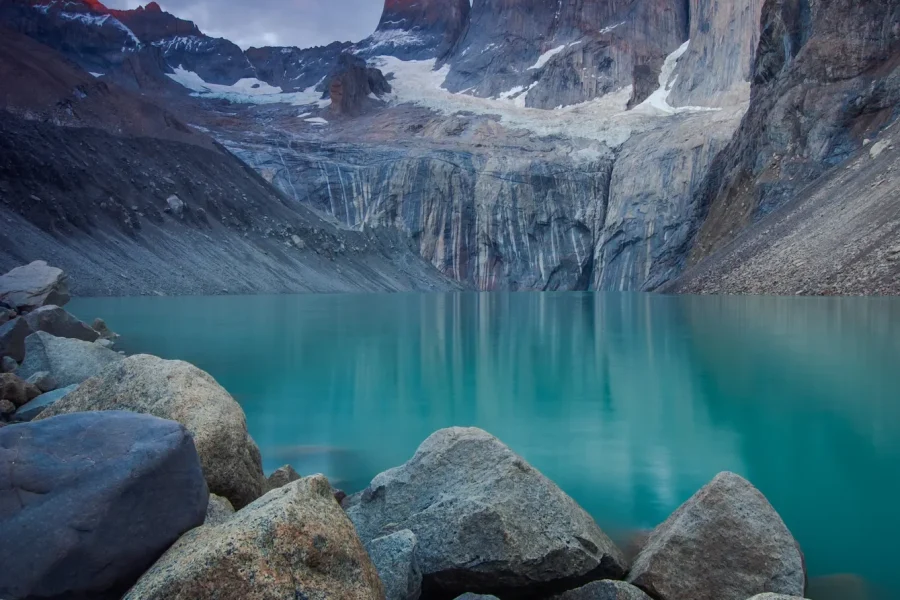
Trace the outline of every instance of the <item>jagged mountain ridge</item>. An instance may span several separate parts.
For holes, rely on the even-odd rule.
[[[647,0],[476,0],[469,11],[457,0],[410,3],[388,0],[378,30],[364,41],[309,49],[285,48],[247,49],[239,70],[217,69],[228,54],[206,55],[199,45],[184,48],[185,57],[163,51],[161,73],[184,67],[198,82],[175,78],[200,98],[172,103],[294,200],[335,218],[347,228],[394,231],[408,237],[421,256],[451,277],[483,289],[655,289],[678,276],[686,266],[722,246],[705,244],[712,223],[726,194],[715,182],[728,158],[742,151],[751,162],[759,145],[742,150],[731,142],[751,99],[751,82],[772,47],[794,38],[769,36],[758,25],[774,0],[742,0],[735,2]],[[362,81],[363,70],[335,69],[342,54],[357,54],[386,75],[393,93],[376,97],[372,80]],[[854,139],[846,148],[861,147],[863,134],[874,137],[896,117],[891,116],[858,130],[837,122],[838,134]],[[819,176],[853,154],[847,151],[839,157],[812,157],[809,173]],[[797,10],[783,14],[783,26],[803,30],[808,16]],[[320,99],[345,88],[355,90],[353,106]],[[760,213],[752,211],[728,226],[734,231],[752,224]],[[879,5],[864,18],[891,20],[886,8]],[[753,102],[761,102],[762,82],[753,80]],[[774,122],[772,131],[791,131],[788,122]],[[759,202],[762,213],[782,205]],[[883,71],[875,80],[884,82],[892,73]],[[803,35],[821,35],[815,25]],[[851,40],[866,34],[847,32]],[[785,197],[798,193],[788,185]]]

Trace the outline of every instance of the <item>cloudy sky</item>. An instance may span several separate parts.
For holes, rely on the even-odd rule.
[[[328,44],[333,41],[358,41],[369,35],[376,27],[383,7],[383,0],[157,0],[163,9],[179,17],[194,21],[205,34],[230,39],[241,47],[275,45],[290,45],[305,47]],[[104,0],[104,4],[111,8],[134,8],[151,0]]]

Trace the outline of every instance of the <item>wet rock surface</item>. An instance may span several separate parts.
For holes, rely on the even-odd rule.
[[[0,429],[0,544],[0,594],[5,598],[87,598],[108,599],[119,598],[180,535],[203,522],[208,494],[194,446],[187,431],[176,423],[143,415],[115,412],[68,415],[35,423],[15,425]]]

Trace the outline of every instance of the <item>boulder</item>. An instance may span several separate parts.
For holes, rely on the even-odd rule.
[[[455,600],[500,600],[496,596],[490,595],[482,595],[471,593],[464,593],[456,598]]]
[[[17,372],[22,378],[27,378],[39,372],[49,372],[60,387],[81,383],[98,373],[109,364],[122,360],[121,356],[114,352],[89,342],[73,339],[57,337],[45,332],[35,332],[26,338],[26,356]]]
[[[15,374],[11,373],[0,374],[0,400],[9,400],[15,407],[19,407],[36,398],[41,394],[40,390],[32,384],[23,380]]]
[[[365,543],[401,529],[410,529],[418,540],[417,557],[424,576],[423,587],[445,596],[467,592],[514,595],[524,588],[545,593],[567,589],[580,582],[601,578],[621,578],[625,570],[624,556],[587,513],[553,483],[489,433],[473,428],[452,428],[436,432],[421,444],[414,456],[406,464],[377,475],[366,490],[344,500],[347,512]]]
[[[18,364],[12,357],[8,356],[3,356],[0,360],[0,373],[11,373],[15,372],[18,368]]]
[[[0,326],[0,356],[9,357],[19,363],[24,360],[26,352],[25,344],[27,339],[33,332],[24,318],[20,317],[12,320]]]
[[[0,598],[73,598],[110,599],[120,597],[156,559],[185,532],[203,523],[209,495],[189,432],[178,423],[126,412],[105,412],[68,415],[33,423],[9,426],[0,430],[0,565]]]
[[[28,378],[27,383],[34,386],[36,388],[42,393],[46,393],[52,391],[58,387],[58,385],[56,381],[49,372],[43,371],[35,374]]]
[[[165,212],[170,213],[176,216],[182,216],[184,211],[185,205],[183,201],[176,195],[171,195],[167,200],[167,205],[164,210]]]
[[[214,494],[210,494],[206,516],[204,524],[213,526],[218,525],[226,521],[234,515],[235,511],[232,505],[227,499]]]
[[[15,318],[18,313],[14,310],[10,309],[0,306],[0,326]]]
[[[74,392],[54,404],[38,417],[42,419],[65,413],[95,410],[125,410],[148,414],[180,422],[191,432],[202,464],[210,492],[227,498],[238,510],[261,496],[267,485],[262,469],[259,450],[247,431],[245,416],[237,402],[207,373],[185,362],[164,360],[155,356],[136,355],[112,364],[84,383]],[[86,344],[117,357],[114,353],[91,344]]]
[[[291,465],[284,465],[272,473],[268,478],[268,489],[275,489],[283,486],[287,484],[300,479],[299,475]]]
[[[5,303],[23,313],[27,313],[37,308],[50,304],[61,306],[65,305],[70,299],[67,282],[67,277],[61,269],[49,266],[43,261],[36,261],[27,265],[16,268],[0,277],[0,297]]]
[[[752,597],[748,600],[806,600],[805,598],[798,596],[791,596],[779,594],[771,593],[764,593]]]
[[[415,536],[408,528],[395,533],[375,539],[366,544],[366,550],[374,565],[384,586],[386,600],[416,600],[421,596],[422,574],[415,555],[417,543]]]
[[[91,328],[99,334],[101,340],[107,340],[113,342],[119,338],[120,336],[109,328],[103,319],[97,318],[92,322]]]
[[[187,533],[152,566],[125,596],[125,600],[192,600],[206,598],[221,600],[263,600],[279,598],[331,598],[345,600],[382,600],[384,593],[376,571],[346,516],[334,500],[327,480],[322,476],[312,476],[273,490],[217,526],[203,526]]]
[[[15,404],[8,400],[0,400],[0,420],[5,421],[9,420],[15,412],[16,408]]]
[[[725,472],[718,475],[674,512],[667,520],[655,529],[629,572],[628,581],[659,600],[744,600],[760,593],[771,592],[793,596],[803,596],[806,576],[803,557],[797,543],[775,510],[761,493],[747,481],[734,473]]]
[[[13,416],[13,421],[20,422],[27,422],[34,419],[48,407],[78,388],[78,384],[73,385],[58,389],[41,395],[27,403],[19,407]]]
[[[53,305],[47,305],[36,309],[23,317],[34,332],[42,331],[58,337],[77,339],[90,342],[97,340],[100,336],[97,332],[60,307]]]
[[[579,588],[554,596],[552,600],[653,600],[638,588],[622,581],[606,580],[592,582]]]

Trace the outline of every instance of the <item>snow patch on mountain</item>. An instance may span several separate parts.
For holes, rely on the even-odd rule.
[[[555,56],[571,46],[581,43],[581,40],[570,44],[564,44],[550,50],[542,54],[532,66],[528,67],[528,70],[538,70],[542,68]]]
[[[646,100],[633,108],[631,112],[650,115],[672,115],[689,112],[720,111],[720,108],[699,107],[695,106],[673,107],[668,102],[668,98],[677,80],[677,76],[673,77],[678,61],[688,51],[690,40],[688,40],[666,58],[659,76],[659,88],[652,93]]]
[[[314,85],[302,91],[286,93],[280,88],[254,78],[244,78],[231,85],[225,85],[209,83],[205,81],[196,73],[179,66],[172,73],[167,76],[186,88],[193,91],[193,96],[207,98],[221,99],[236,103],[251,104],[273,104],[282,103],[297,106],[315,105],[322,109],[330,105],[332,101],[321,99],[321,93],[316,91]]]
[[[108,14],[102,15],[98,14],[82,13],[60,12],[59,17],[67,21],[80,22],[86,25],[101,27],[107,24],[118,29],[126,34],[137,48],[141,48],[142,44],[135,34],[126,26],[122,22]],[[52,5],[40,6],[34,8],[42,9],[46,13]]]
[[[397,48],[424,44],[426,40],[413,32],[401,29],[387,29],[375,31],[371,36],[362,41],[354,52],[359,53],[364,51],[370,53],[378,51],[389,51]]]

